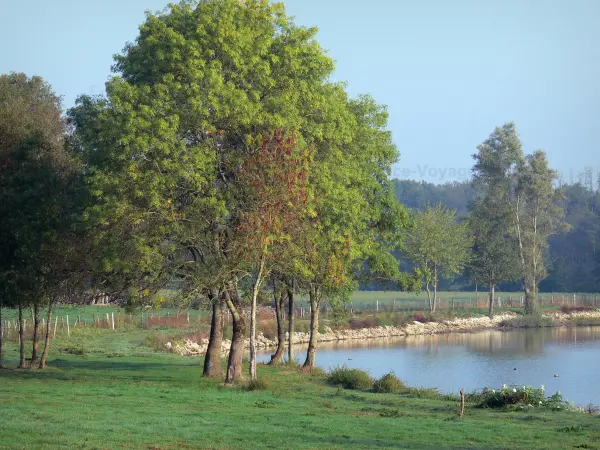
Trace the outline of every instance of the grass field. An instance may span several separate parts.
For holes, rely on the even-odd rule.
[[[10,342],[6,353],[9,369],[0,369],[0,399],[1,405],[0,448],[23,449],[42,448],[131,449],[232,448],[587,448],[600,448],[600,417],[575,412],[538,410],[516,412],[503,410],[480,409],[468,404],[464,419],[457,419],[458,398],[432,395],[431,391],[409,391],[399,394],[379,394],[363,391],[348,391],[326,385],[323,377],[305,375],[292,368],[259,366],[259,377],[267,382],[268,390],[248,391],[242,386],[224,387],[221,380],[202,379],[201,374],[201,359],[181,357],[167,353],[156,353],[143,343],[151,330],[132,330],[80,329],[73,330],[71,337],[57,337],[47,370],[16,370],[17,348]],[[79,345],[85,348],[82,357],[71,354]]]

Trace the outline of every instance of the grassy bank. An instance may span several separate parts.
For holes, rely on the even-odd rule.
[[[221,380],[201,379],[201,360],[155,352],[144,343],[145,331],[78,330],[69,340],[58,339],[47,371],[0,369],[0,394],[2,417],[0,448],[143,448],[164,449],[187,448],[492,448],[600,448],[600,418],[582,413],[536,409],[516,411],[477,408],[468,402],[464,419],[457,419],[458,398],[438,395],[431,390],[408,390],[393,394],[344,390],[327,384],[324,377],[305,375],[294,369],[259,366],[259,375],[269,387],[265,390],[247,391],[242,386],[224,387]],[[16,365],[16,348],[11,343],[7,353],[10,368]],[[84,356],[77,356],[67,349],[85,344]]]

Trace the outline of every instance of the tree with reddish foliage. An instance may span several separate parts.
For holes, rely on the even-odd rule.
[[[256,379],[256,317],[257,299],[263,283],[274,271],[289,272],[305,251],[305,247],[299,245],[301,235],[306,232],[311,217],[309,205],[310,193],[308,182],[308,173],[311,161],[311,150],[297,145],[294,135],[288,136],[279,129],[273,136],[264,138],[261,147],[242,164],[237,174],[238,194],[240,203],[235,250],[240,259],[241,268],[252,278],[250,330],[250,376],[252,380]]]

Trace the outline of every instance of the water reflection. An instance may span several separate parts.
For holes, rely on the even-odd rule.
[[[549,393],[562,391],[566,398],[579,404],[595,403],[600,405],[600,386],[597,382],[600,377],[600,327],[565,327],[506,331],[492,331],[399,338],[343,341],[321,344],[317,355],[317,364],[326,369],[342,364],[368,370],[374,376],[379,376],[392,370],[410,385],[436,387],[445,392],[457,392],[463,387],[469,391],[487,386],[499,386],[505,383],[523,385],[545,385]],[[300,360],[306,347],[296,346]],[[262,356],[263,361],[268,360],[268,353]]]

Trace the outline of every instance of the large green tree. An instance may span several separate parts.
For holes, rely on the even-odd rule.
[[[66,142],[66,127],[61,115],[60,99],[43,79],[22,74],[0,75],[0,294],[4,297],[2,302],[18,307],[21,320],[23,308],[31,306],[34,317],[32,366],[39,361],[40,306],[51,306],[58,297],[64,297],[80,281],[74,274],[81,274],[85,267],[72,250],[75,246],[72,240],[79,205],[78,190],[80,179],[79,164]],[[21,326],[20,330],[21,340],[20,366],[25,367],[24,340]],[[49,343],[49,334],[47,328],[45,348],[40,365],[44,367]]]
[[[547,276],[547,259],[548,237],[560,231],[565,230],[569,227],[564,221],[564,212],[558,203],[563,197],[562,191],[554,187],[553,183],[558,177],[556,171],[549,168],[545,153],[538,149],[532,154],[527,156],[526,160],[519,168],[518,172],[516,192],[513,207],[515,233],[519,247],[525,293],[525,314],[532,314],[535,310],[539,282]]]
[[[479,189],[480,197],[474,206],[479,209],[481,217],[474,222],[483,230],[488,232],[478,242],[482,246],[479,255],[481,264],[480,269],[486,269],[484,264],[487,257],[491,257],[489,268],[494,269],[494,277],[490,276],[488,268],[487,282],[492,288],[497,280],[506,281],[515,276],[513,272],[514,256],[512,246],[515,242],[519,271],[519,275],[525,292],[524,309],[527,314],[532,314],[535,308],[539,281],[546,276],[548,237],[564,228],[563,212],[558,203],[563,194],[552,185],[557,178],[556,172],[549,168],[545,153],[539,150],[526,157],[523,156],[522,145],[514,123],[507,123],[501,127],[497,127],[487,140],[478,147],[478,153],[474,155],[475,162],[473,185]]]
[[[349,102],[342,85],[328,81],[334,65],[314,39],[316,29],[296,26],[285,14],[283,5],[262,0],[215,0],[174,4],[162,13],[148,15],[136,40],[115,58],[115,77],[108,82],[106,98],[81,97],[70,115],[89,175],[89,187],[94,199],[85,216],[90,225],[101,230],[97,235],[98,269],[116,290],[151,291],[173,277],[184,280],[185,289],[225,300],[232,315],[234,330],[226,381],[234,381],[240,376],[245,322],[237,286],[244,266],[234,255],[235,230],[243,202],[236,196],[238,187],[237,170],[260,149],[264,137],[280,129],[295,137],[299,151],[310,147],[319,170],[308,180],[323,199],[314,204],[313,228],[320,227],[327,232],[316,234],[322,262],[338,258],[334,253],[349,244],[352,263],[383,246],[369,230],[385,222],[375,206],[390,200],[387,176],[397,153],[381,123],[386,114],[369,98]],[[324,264],[309,265],[307,261],[300,273],[317,275]]]
[[[477,147],[478,153],[474,154],[475,163],[472,184],[477,196],[469,208],[469,219],[474,237],[473,259],[470,266],[472,277],[475,282],[487,285],[489,290],[489,316],[493,314],[495,287],[501,283],[519,279],[522,272],[519,261],[518,242],[513,233],[514,218],[511,206],[514,193],[516,172],[523,159],[521,144],[514,123],[508,123],[501,127],[496,128],[489,138]]]

